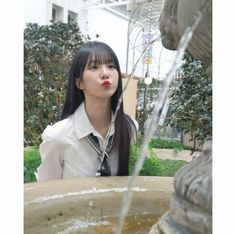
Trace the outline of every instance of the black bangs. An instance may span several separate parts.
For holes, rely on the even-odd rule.
[[[91,64],[96,65],[107,64],[111,64],[111,63],[116,66],[118,66],[115,63],[114,59],[111,54],[108,54],[110,53],[101,49],[100,50],[102,51],[96,50],[98,51],[95,51],[89,55],[87,62],[87,66],[90,66]],[[99,49],[98,47],[97,49]]]
[[[111,63],[117,67],[116,60],[115,56],[113,55],[112,51],[109,51],[109,49],[101,46],[98,46],[92,49],[94,50],[89,54],[87,62],[87,66],[90,66],[91,64],[96,65],[107,64],[111,64]]]

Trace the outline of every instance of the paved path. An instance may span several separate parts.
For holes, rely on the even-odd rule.
[[[172,149],[160,149],[152,148],[152,149],[156,154],[158,158],[163,159],[181,160],[184,160],[188,162],[192,160],[194,156],[195,157],[197,157],[201,154],[200,153],[199,151],[195,151],[191,156],[191,151],[189,150],[185,150],[179,151],[177,152]]]

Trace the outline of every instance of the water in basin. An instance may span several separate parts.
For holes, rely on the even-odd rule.
[[[115,225],[117,221],[117,217],[108,217],[98,220],[94,219],[90,221],[86,220],[76,219],[67,220],[67,222],[58,224],[56,225],[52,225],[52,230],[60,234],[105,234],[113,234],[114,232]],[[123,225],[122,234],[148,234],[152,226],[158,221],[158,217],[153,214],[144,214],[142,215],[138,214],[131,216],[127,216]]]

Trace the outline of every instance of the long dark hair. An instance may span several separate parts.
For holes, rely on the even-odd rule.
[[[113,50],[106,44],[101,42],[93,41],[95,42],[88,42],[80,48],[77,52],[70,68],[69,77],[66,96],[65,99],[64,108],[62,114],[61,119],[66,119],[69,115],[73,114],[78,107],[84,100],[84,95],[83,91],[76,86],[76,79],[81,79],[85,68],[88,62],[95,56],[97,61],[105,62],[106,60],[110,60],[114,63],[119,75],[118,86],[116,91],[111,98],[111,107],[113,112],[115,112],[118,102],[119,98],[122,93],[122,79],[119,62],[117,57]],[[115,124],[115,145],[118,150],[118,176],[124,176],[129,174],[129,164],[130,150],[132,138],[135,134],[136,130],[133,121],[129,116],[124,113],[123,108],[123,102],[122,102],[116,117]]]

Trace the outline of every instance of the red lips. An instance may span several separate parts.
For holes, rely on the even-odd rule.
[[[111,83],[108,81],[104,81],[102,84],[102,86],[107,88],[111,86]]]

